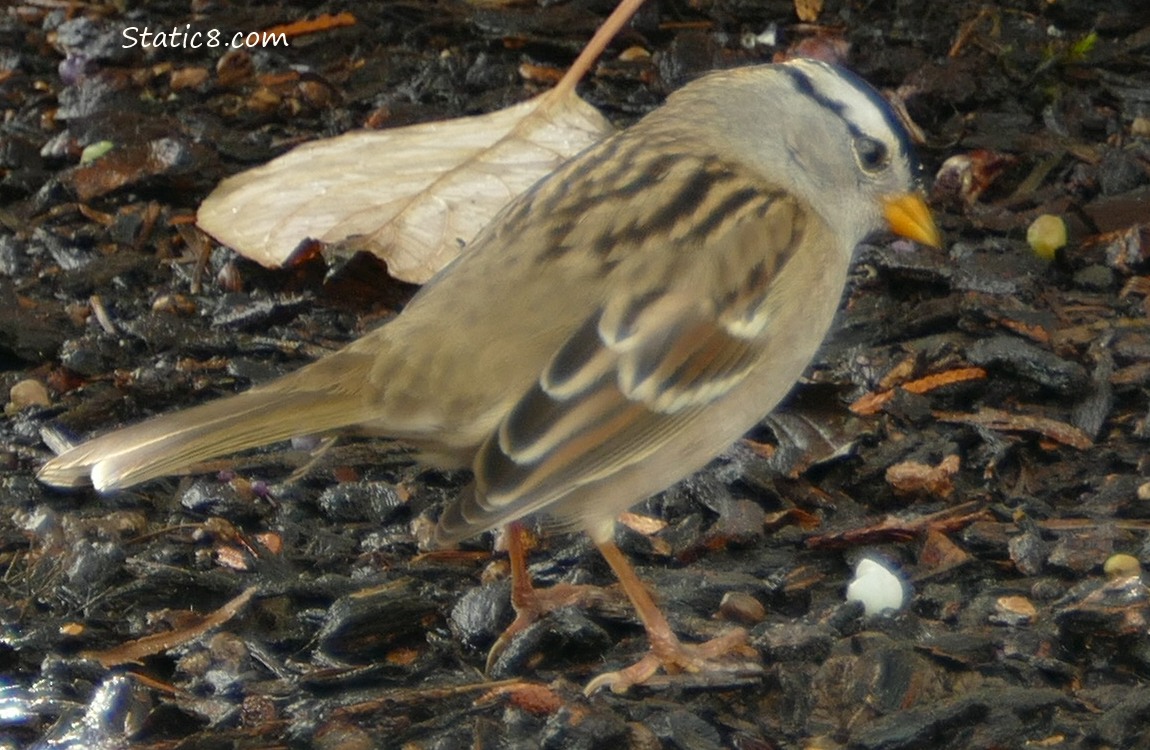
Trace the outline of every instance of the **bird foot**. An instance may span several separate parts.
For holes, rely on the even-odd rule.
[[[609,688],[614,694],[626,693],[632,686],[642,684],[654,686],[654,678],[660,668],[671,677],[668,682],[686,682],[694,686],[711,687],[742,683],[750,679],[757,680],[762,676],[763,669],[758,651],[749,645],[747,631],[737,628],[716,638],[700,644],[684,644],[673,636],[660,642],[653,641],[651,651],[639,661],[621,670],[602,674],[592,679],[584,689],[584,694],[589,697],[603,688]]]
[[[516,613],[515,619],[501,634],[489,650],[485,670],[489,675],[499,658],[516,635],[525,630],[550,612],[569,606],[587,608],[619,597],[607,590],[597,586],[560,583],[544,589],[529,588],[519,591],[513,597],[513,603]]]

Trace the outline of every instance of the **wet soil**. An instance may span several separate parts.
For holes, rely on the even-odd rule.
[[[399,446],[349,439],[324,452],[302,479],[290,478],[315,446],[296,441],[113,496],[50,491],[33,479],[52,435],[77,438],[249,387],[324,354],[397,312],[413,291],[365,259],[328,268],[321,257],[273,272],[241,259],[193,230],[194,210],[218,181],[318,137],[495,110],[547,88],[610,10],[610,2],[301,4],[211,2],[73,3],[37,0],[7,6],[0,15],[0,379],[8,401],[0,428],[0,747],[277,748],[854,748],[1141,747],[1150,742],[1150,597],[1140,567],[1150,562],[1150,397],[1150,12],[1142,2],[827,2],[816,23],[800,23],[791,2],[724,0],[649,3],[579,90],[619,126],[634,121],[677,86],[707,70],[801,54],[835,55],[900,102],[922,132],[921,153],[946,245],[936,251],[878,238],[860,248],[838,327],[785,407],[699,475],[642,504],[617,535],[685,638],[697,641],[741,623],[766,661],[765,675],[744,683],[703,685],[672,678],[624,696],[580,694],[589,677],[639,657],[643,633],[617,596],[556,613],[516,639],[490,675],[483,672],[487,648],[511,616],[505,562],[488,535],[452,552],[421,547],[427,525],[467,479],[417,466]],[[582,536],[540,534],[531,569],[538,582],[612,583],[609,571]],[[870,555],[901,571],[911,598],[901,611],[870,617],[843,597],[855,564]],[[315,20],[284,48],[129,45],[143,31],[247,32]],[[1042,213],[1063,218],[1070,241],[1048,258],[1027,244],[1027,228]]]

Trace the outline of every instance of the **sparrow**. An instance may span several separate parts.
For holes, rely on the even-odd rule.
[[[463,254],[428,282],[397,317],[338,351],[279,379],[240,394],[112,432],[65,451],[38,470],[39,480],[60,488],[90,484],[105,493],[187,469],[206,459],[306,434],[380,435],[405,441],[431,466],[470,468],[475,480],[442,512],[436,540],[447,545],[536,513],[589,534],[617,575],[647,631],[652,652],[631,667],[599,676],[587,688],[623,691],[657,673],[721,671],[744,638],[738,631],[699,645],[681,642],[613,540],[616,515],[703,467],[771,411],[801,376],[833,322],[856,244],[881,229],[936,247],[941,239],[920,190],[918,165],[906,130],[876,90],[844,69],[812,59],[714,72],[685,86],[638,123],[582,152],[513,201],[480,233]],[[512,544],[513,570],[524,563],[521,545]],[[530,586],[516,586],[518,610],[529,597]]]

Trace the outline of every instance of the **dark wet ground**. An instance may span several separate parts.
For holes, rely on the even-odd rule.
[[[942,252],[885,243],[862,247],[839,329],[784,412],[699,475],[636,509],[667,524],[657,534],[622,526],[618,537],[685,636],[698,640],[745,621],[768,664],[766,677],[744,686],[697,689],[678,683],[586,700],[579,691],[590,675],[629,663],[644,647],[641,630],[615,602],[556,615],[515,642],[491,677],[481,673],[488,644],[510,617],[504,568],[485,537],[461,552],[425,554],[415,540],[464,478],[425,472],[385,445],[347,441],[330,450],[301,482],[284,481],[308,456],[300,445],[218,465],[219,473],[164,481],[108,498],[46,491],[32,475],[48,454],[40,430],[51,425],[80,436],[244,388],[321,355],[395,311],[412,291],[359,261],[326,277],[322,261],[270,273],[205,242],[190,227],[195,208],[218,181],[314,137],[492,110],[541,91],[610,10],[603,2],[489,7],[452,2],[334,5],[151,3],[145,10],[41,0],[6,7],[0,22],[0,355],[3,389],[17,388],[0,430],[0,747],[134,747],[685,748],[1150,747],[1150,596],[1138,567],[1149,562],[1150,204],[1150,12],[1142,2],[828,3],[817,26],[797,24],[790,2],[668,2],[648,5],[579,91],[619,124],[630,122],[698,72],[800,52],[839,51],[866,78],[896,94],[925,135],[922,157],[932,176],[950,156],[969,156],[938,184],[933,203],[948,237]],[[293,38],[290,47],[223,54],[213,49],[123,49],[124,27],[256,30],[351,9],[356,23]],[[870,553],[897,564],[914,588],[910,605],[895,616],[867,618],[842,599],[855,562]],[[532,560],[539,581],[612,582],[596,552],[579,536],[544,536]],[[1024,239],[1031,220],[1046,212],[1065,217],[1071,242],[1052,262],[1036,256]],[[85,147],[113,143],[112,161],[80,164]],[[137,638],[172,633],[165,647],[133,652]],[[749,41],[775,24],[777,46]]]

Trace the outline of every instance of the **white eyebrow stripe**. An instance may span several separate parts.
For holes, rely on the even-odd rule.
[[[791,81],[796,90],[807,95],[823,107],[842,119],[849,132],[856,137],[866,136],[878,137],[898,151],[899,156],[912,164],[912,172],[917,169],[909,134],[890,105],[871,87],[850,71],[815,60],[801,59],[780,67]]]

